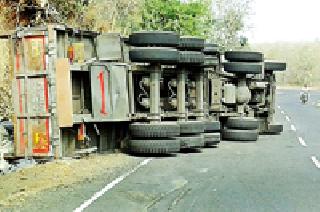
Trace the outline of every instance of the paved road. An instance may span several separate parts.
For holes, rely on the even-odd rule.
[[[317,161],[320,157],[320,110],[313,105],[300,105],[298,91],[279,91],[278,98],[277,121],[284,123],[284,134],[276,136],[261,136],[257,144],[243,144],[224,142],[217,148],[203,149],[201,153],[193,153],[179,154],[175,157],[156,158],[132,173],[121,182],[110,189],[106,188],[84,211],[214,211],[308,211],[320,211],[320,169],[316,167]],[[60,196],[60,202],[53,203],[46,210],[56,211],[66,211],[79,207],[85,200],[90,198],[97,191],[101,190],[108,182],[104,182],[103,178],[98,181],[79,186],[67,192],[54,193],[49,200],[53,202],[56,196]],[[320,97],[320,93],[313,93],[311,103]]]

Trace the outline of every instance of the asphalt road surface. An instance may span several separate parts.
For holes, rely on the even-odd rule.
[[[312,92],[310,102],[303,106],[299,101],[299,91],[279,91],[278,96],[276,120],[284,124],[284,131],[281,135],[269,136],[260,136],[258,143],[235,143],[223,141],[218,148],[211,148],[203,149],[201,153],[197,152],[180,154],[173,157],[146,159],[135,169],[112,182],[106,181],[102,178],[94,182],[78,185],[71,189],[60,190],[42,195],[42,201],[49,202],[42,211],[83,211],[195,211],[294,211],[320,211],[320,108],[315,107],[315,103],[320,97],[320,92]],[[40,210],[27,204],[24,210]]]

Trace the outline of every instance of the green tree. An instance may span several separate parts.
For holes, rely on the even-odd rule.
[[[142,18],[142,22],[140,25],[141,29],[148,30],[165,30],[178,31],[182,35],[187,35],[198,36],[202,37],[207,38],[209,34],[208,33],[210,29],[212,24],[211,11],[211,2],[206,0],[181,1],[179,0],[145,0],[143,5]]]
[[[251,6],[252,0],[213,0],[213,6],[212,4],[213,12],[214,23],[212,26],[210,39],[215,42],[221,45],[225,50],[229,50],[239,48],[245,39],[243,35],[248,28],[247,25],[247,20],[250,14],[251,10]]]

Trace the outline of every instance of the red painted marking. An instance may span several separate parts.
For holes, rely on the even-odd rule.
[[[105,93],[105,89],[104,74],[102,69],[101,72],[100,72],[98,77],[100,81],[101,99],[102,97],[101,109],[100,113],[104,115],[107,115],[106,108],[106,102]]]
[[[20,153],[24,153],[25,151],[25,141],[23,133],[24,135],[24,120],[22,119],[20,119],[19,124],[20,124],[19,128],[20,140]],[[18,88],[19,102],[19,108],[20,116],[23,112],[22,100],[21,91],[21,83],[19,79],[17,79]]]
[[[84,123],[81,123],[80,128],[80,136],[83,136],[84,134]]]
[[[16,71],[19,72],[20,70],[20,56],[18,52],[16,54]]]

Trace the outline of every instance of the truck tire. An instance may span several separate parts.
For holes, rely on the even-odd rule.
[[[174,137],[179,140],[180,140],[180,147],[181,149],[194,148],[200,148],[205,146],[205,142],[204,137],[202,134],[197,134],[199,135],[192,135],[186,136]]]
[[[179,53],[177,49],[164,47],[140,47],[142,48],[137,48],[129,50],[129,57],[132,62],[151,63],[177,64],[179,57]]]
[[[234,129],[252,130],[257,130],[259,127],[259,122],[257,119],[249,117],[229,117],[226,122],[225,125],[227,128]]]
[[[231,62],[263,62],[264,58],[263,54],[261,52],[257,52],[239,51],[229,51],[225,52],[225,59]]]
[[[209,146],[216,145],[219,143],[220,143],[221,137],[220,133],[204,133],[205,146]]]
[[[273,135],[278,135],[283,132],[283,125],[279,124],[270,124],[269,123],[268,128],[265,132],[262,132],[262,134]]]
[[[129,142],[130,150],[132,153],[149,154],[166,154],[175,153],[180,151],[180,140],[174,139],[169,139],[157,140],[153,139],[151,140],[147,139],[149,140],[130,140]]]
[[[223,64],[224,68],[225,71],[230,73],[239,74],[262,74],[262,66],[261,64],[253,63],[235,62],[227,62]]]
[[[133,46],[151,46],[170,47],[176,47],[178,46],[180,41],[179,36],[177,33],[169,31],[144,31],[140,32],[136,32],[132,33],[129,37],[129,43]]]
[[[178,48],[180,49],[194,51],[202,51],[204,49],[205,41],[204,39],[193,37],[181,37],[180,40],[179,46]]]
[[[220,122],[218,121],[205,121],[205,132],[220,132],[221,126],[220,127]]]
[[[258,140],[258,130],[244,130],[228,129],[224,129],[222,132],[222,136],[223,140],[230,141],[251,142],[254,142]]]
[[[205,44],[205,46],[203,50],[203,53],[206,55],[211,55],[215,56],[219,54],[219,48],[217,44],[212,44],[209,43]]]
[[[183,134],[199,134],[204,132],[205,128],[205,123],[201,121],[186,121],[184,122],[178,122],[178,123],[180,126],[180,133]]]
[[[266,61],[268,62],[265,62],[265,66],[264,67],[265,71],[285,71],[286,69],[286,65],[288,65],[284,62]]]
[[[215,56],[206,56],[205,54],[204,64],[203,62],[203,67],[209,67],[218,66],[219,64],[219,59]]]
[[[203,64],[205,59],[204,54],[200,52],[192,51],[180,51],[179,54],[179,59],[178,63],[183,64]]]
[[[137,138],[163,138],[179,136],[180,134],[180,127],[177,123],[171,122],[164,122],[160,123],[134,123],[129,126],[130,132],[132,137]]]

